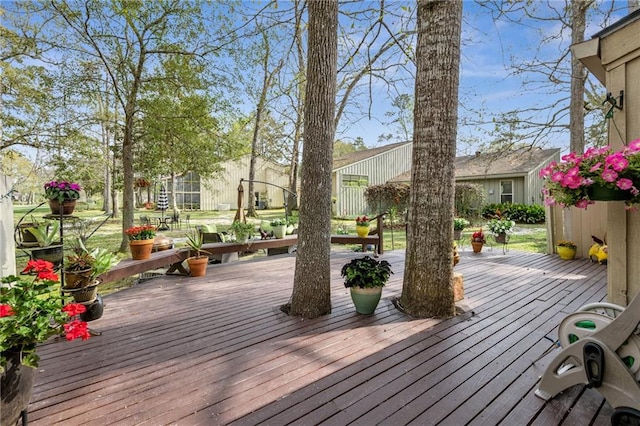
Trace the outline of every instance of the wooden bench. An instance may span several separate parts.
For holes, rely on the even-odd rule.
[[[142,260],[125,259],[106,273],[101,275],[97,278],[103,283],[119,280],[133,275],[168,266],[166,274],[189,275],[187,271],[182,264],[189,256],[190,252],[186,247],[179,249],[170,249],[152,253],[150,259]],[[211,243],[203,244],[202,249],[213,255],[226,255],[235,253],[255,251],[262,249],[287,248],[297,245],[298,235],[288,235],[281,239],[252,240],[246,243],[226,242]],[[382,232],[377,235],[370,235],[366,237],[360,237],[353,235],[331,235],[331,244],[361,244],[365,253],[369,245],[374,245],[378,254],[383,254]]]

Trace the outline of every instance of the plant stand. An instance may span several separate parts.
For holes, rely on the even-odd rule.
[[[508,251],[508,246],[510,238],[510,236],[506,233],[501,233],[497,235],[494,235],[494,239],[497,245],[502,245],[502,251],[505,255]]]

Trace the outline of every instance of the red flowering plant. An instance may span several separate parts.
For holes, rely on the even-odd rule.
[[[156,236],[157,228],[152,225],[144,225],[140,226],[133,226],[125,230],[125,232],[128,237],[129,241],[138,240],[145,240],[152,239]]]
[[[366,214],[365,216],[359,217],[356,218],[356,225],[359,226],[369,227],[370,225],[370,221],[367,217]]]
[[[591,199],[590,187],[597,185],[618,192],[627,192],[625,203],[629,209],[640,202],[640,139],[636,139],[625,146],[622,150],[614,152],[609,146],[598,148],[594,147],[587,149],[583,155],[572,153],[563,156],[561,163],[553,162],[540,171],[540,177],[545,181],[543,191],[546,205],[560,205],[564,207],[574,206],[580,208],[586,208],[595,201]]]
[[[486,241],[485,236],[482,230],[482,228],[480,228],[480,229],[472,234],[472,240],[473,242],[477,242],[486,243]]]
[[[70,200],[75,200],[79,198],[81,188],[79,184],[66,181],[60,181],[54,180],[44,184],[45,194],[46,198],[51,200],[55,199],[62,203],[65,199]]]
[[[90,337],[86,322],[80,320],[76,317],[87,310],[83,304],[71,303],[64,305],[58,285],[59,277],[53,270],[53,263],[42,260],[30,260],[23,272],[32,274],[30,280],[11,275],[3,278],[0,282],[0,372],[4,371],[6,364],[5,351],[10,349],[21,352],[21,363],[33,368],[37,367],[39,359],[36,353],[36,345],[45,341],[55,335],[63,335],[70,341],[80,337],[83,341]]]

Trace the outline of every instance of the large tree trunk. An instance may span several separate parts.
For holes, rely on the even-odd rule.
[[[316,0],[309,3],[308,60],[308,79],[304,117],[305,136],[302,163],[302,199],[300,204],[298,249],[293,292],[291,300],[290,313],[308,318],[314,318],[331,312],[330,287],[331,189],[332,154],[335,131],[334,121],[336,93],[338,4],[336,0]]]
[[[410,196],[409,219],[403,289],[400,301],[401,307],[409,314],[416,317],[449,317],[455,314],[453,286],[452,244],[453,240],[452,228],[454,201],[454,166],[456,147],[461,18],[462,8],[461,0],[420,0],[418,4],[418,33],[416,59],[417,64],[415,96],[412,177]]]

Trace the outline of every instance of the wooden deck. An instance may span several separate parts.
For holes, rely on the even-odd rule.
[[[172,425],[288,425],[367,425],[466,425],[608,425],[611,408],[596,391],[578,385],[547,403],[533,395],[536,383],[553,354],[539,358],[556,338],[556,328],[561,319],[585,303],[605,300],[607,267],[582,260],[562,261],[556,256],[486,249],[480,254],[462,251],[460,264],[454,269],[465,278],[465,298],[460,304],[467,313],[448,320],[412,319],[396,311],[390,300],[400,294],[405,252],[388,252],[381,257],[390,261],[395,272],[373,317],[356,315],[338,272],[341,265],[356,253],[333,253],[332,314],[315,320],[288,317],[278,309],[291,295],[295,257],[288,255],[210,266],[206,278],[162,276],[105,297],[105,316],[89,325],[103,334],[84,342],[48,342],[38,350],[42,358],[29,411],[31,425]]]

